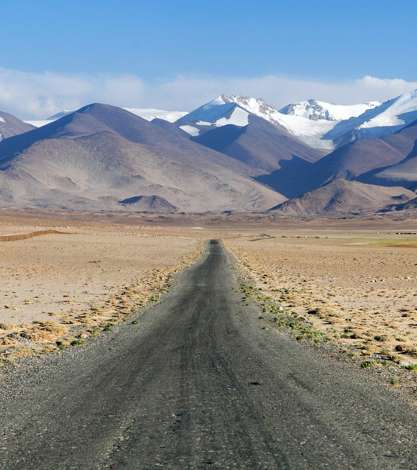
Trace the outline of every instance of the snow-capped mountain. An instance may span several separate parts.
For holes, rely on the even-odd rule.
[[[417,89],[412,92],[406,93],[383,103],[372,111],[369,112],[362,115],[362,119],[363,123],[359,127],[363,129],[387,127],[401,128],[417,119]]]
[[[181,126],[188,125],[220,127],[224,125],[231,124],[238,126],[244,126],[248,124],[248,112],[232,100],[233,97],[228,97],[224,95],[221,95],[191,112],[185,115],[175,122]]]
[[[152,121],[154,119],[162,119],[169,122],[175,122],[183,116],[187,114],[186,112],[176,111],[172,111],[150,108],[122,108],[148,121]],[[59,119],[75,111],[76,110],[64,110],[51,116],[44,120],[25,121],[29,124],[35,127],[41,127],[49,123]]]
[[[177,111],[172,111],[150,108],[122,108],[148,121],[152,121],[154,119],[161,119],[170,122],[175,122],[183,116],[187,114],[187,112]]]
[[[282,113],[266,103],[262,99],[247,97],[221,95],[213,100],[200,107],[181,118],[176,123],[182,129],[194,137],[214,127],[221,127],[225,125],[230,124],[240,127],[247,126],[249,115],[254,115],[259,117],[278,127],[283,128],[288,132],[311,147],[319,149],[330,150],[333,148],[332,142],[324,140],[322,137],[333,128],[335,123],[325,120],[312,121],[302,116],[288,115]]]
[[[394,133],[400,130],[409,124],[417,120],[417,89],[386,101],[356,117],[338,123],[325,137],[334,140],[337,145],[348,143],[359,139],[383,137]]]
[[[329,152],[347,143],[362,139],[381,137],[394,133],[417,119],[417,90],[380,103],[375,101],[350,105],[340,105],[312,99],[288,105],[278,110],[259,98],[222,95],[190,112],[171,111],[149,108],[123,108],[126,110],[149,121],[157,118],[173,123],[195,138],[214,128],[230,125],[243,128],[248,125],[250,116],[256,116],[285,131],[305,144],[320,151]],[[41,121],[27,121],[28,124],[39,127],[60,118],[73,111],[65,110]]]
[[[381,103],[377,101],[372,101],[360,104],[346,105],[342,105],[330,103],[313,99],[310,99],[306,101],[301,101],[297,103],[289,104],[280,109],[280,112],[284,114],[303,117],[315,121],[319,120],[338,121],[344,120],[359,116],[367,111],[380,105]]]
[[[250,115],[255,115],[278,127],[283,128],[289,133],[311,147],[325,151],[330,151],[342,145],[359,139],[381,137],[394,133],[417,119],[417,90],[402,95],[382,103],[375,101],[351,105],[339,105],[316,100],[310,100],[288,105],[278,110],[258,98],[222,95],[180,118],[175,124],[195,138],[210,129],[230,124],[240,127],[246,126]]]

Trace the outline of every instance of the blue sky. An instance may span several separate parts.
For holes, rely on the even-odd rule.
[[[203,90],[195,93],[196,82],[214,92],[224,79],[227,86],[241,93],[247,79],[251,81],[248,92],[256,89],[253,82],[260,77],[259,96],[265,86],[265,77],[279,77],[296,82],[318,83],[324,99],[326,85],[353,83],[366,76],[415,82],[417,78],[417,2],[409,0],[370,0],[366,1],[350,0],[246,1],[134,0],[41,0],[2,0],[0,39],[3,46],[0,58],[0,67],[9,73],[28,74],[25,81],[41,80],[45,73],[56,74],[63,79],[83,79],[93,86],[104,88],[96,97],[105,99],[106,81],[116,77],[131,77],[128,87],[135,88],[133,77],[143,89],[132,94],[133,105],[152,105],[145,97],[154,99],[155,106],[178,107],[182,101],[169,98],[166,88],[172,83],[176,86],[179,79],[192,81],[190,88],[194,94],[183,98],[184,107],[188,108],[207,96]],[[42,114],[41,105],[46,106],[45,114],[55,107],[78,101],[75,95],[65,100],[65,91],[50,95],[55,104],[48,103],[44,84],[39,102],[28,114]],[[111,93],[109,97],[123,104],[130,97]],[[267,98],[278,105],[285,97],[274,98],[267,89]],[[94,93],[84,91],[78,99],[94,98]],[[371,92],[369,99],[379,98],[384,94],[380,91]],[[301,91],[288,97],[288,101],[304,96]],[[391,83],[388,94],[402,88]],[[354,93],[346,99],[360,99],[363,95]],[[329,99],[338,99],[338,93],[329,94]],[[161,83],[164,88],[158,97],[157,88]],[[0,92],[0,106],[4,103]],[[144,92],[150,86],[152,93]]]

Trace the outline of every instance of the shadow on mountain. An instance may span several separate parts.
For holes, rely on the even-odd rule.
[[[176,209],[191,212],[220,211],[225,209],[242,210],[263,210],[284,200],[283,196],[251,179],[247,166],[237,160],[192,141],[179,129],[174,126],[151,123],[125,110],[112,106],[98,103],[86,106],[47,125],[0,142],[0,205],[18,207],[46,207],[91,210],[137,210],[172,211]]]
[[[362,182],[373,184],[388,186],[401,186],[413,190],[417,190],[417,139],[412,149],[405,158],[396,164],[384,166],[370,171],[362,175],[357,179]]]
[[[195,142],[228,155],[232,159],[247,165],[251,170],[253,176],[269,174],[281,168],[284,162],[293,159],[294,155],[308,162],[318,161],[322,156],[322,152],[308,146],[289,133],[283,128],[274,125],[256,116],[249,116],[247,126],[226,125],[221,127],[216,127],[197,137],[193,138]]]
[[[281,168],[269,174],[267,174],[256,177],[256,180],[278,191],[289,199],[300,196],[306,192],[312,189],[311,176],[311,171],[314,165],[299,157],[293,155],[293,158],[289,160],[283,160],[280,162]]]
[[[245,132],[247,126],[241,127],[229,124],[215,129],[207,132],[193,139],[200,144],[204,145],[214,150],[222,152]]]
[[[401,187],[396,187],[388,188],[383,186],[369,185],[355,181],[348,181],[342,178],[338,178],[321,187],[310,192],[305,193],[302,197],[292,199],[271,208],[269,212],[285,215],[294,216],[342,215],[357,215],[363,213],[372,213],[381,209],[389,205],[406,203],[416,196],[413,192]]]

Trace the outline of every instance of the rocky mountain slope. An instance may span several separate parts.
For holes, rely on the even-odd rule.
[[[298,174],[299,181],[302,183],[301,192],[309,191],[319,187],[338,177],[349,179],[358,179],[363,182],[379,184],[388,186],[397,185],[402,185],[405,180],[417,182],[416,173],[411,160],[412,156],[417,154],[415,150],[417,145],[417,120],[415,122],[395,133],[382,138],[359,140],[341,147],[323,158],[312,166],[303,168]],[[403,176],[396,174],[397,169]],[[397,167],[400,163],[403,167]],[[412,183],[406,186],[412,187]],[[405,163],[406,158],[409,162]]]
[[[356,214],[374,212],[393,204],[398,204],[406,202],[412,199],[416,196],[412,191],[399,187],[385,187],[366,184],[354,181],[347,181],[343,179],[337,179],[311,192],[306,193],[302,197],[293,199],[285,202],[271,209],[270,211],[278,214],[296,216],[337,215],[341,215]]]
[[[322,157],[322,153],[306,145],[283,128],[274,125],[254,115],[249,115],[247,125],[241,126],[230,124],[212,129],[193,138],[194,141],[226,154],[253,168],[255,174],[265,174],[280,168],[282,161],[298,157],[310,162],[318,161]]]
[[[342,105],[312,99],[288,105],[278,110],[257,98],[222,95],[188,113],[140,108],[119,108],[108,105],[92,104],[74,112],[64,111],[53,116],[37,129],[8,115],[0,115],[0,133],[4,134],[0,146],[0,205],[16,206],[28,205],[113,210],[197,211],[260,210],[283,203],[287,199],[296,199],[293,204],[286,202],[279,210],[299,211],[305,214],[309,211],[341,213],[343,203],[321,204],[332,191],[343,196],[348,214],[359,210],[362,202],[365,211],[382,209],[384,204],[401,207],[406,201],[390,201],[395,195],[380,188],[402,187],[401,191],[417,190],[417,90],[380,103],[376,102]]]
[[[33,129],[33,126],[29,124],[24,122],[12,115],[5,112],[0,112],[0,141],[16,135],[21,134],[30,130]]]
[[[372,101],[364,103],[349,105],[334,104],[314,99],[310,99],[306,101],[301,101],[297,103],[289,104],[280,109],[279,111],[284,114],[303,117],[315,121],[321,120],[336,121],[341,121],[356,117],[381,104],[377,101]]]
[[[249,170],[245,165],[227,156],[193,142],[176,130],[164,129],[120,108],[101,104],[92,104],[40,128],[0,142],[0,201],[2,206],[19,206],[73,208],[93,210],[123,208],[119,201],[138,196],[158,196],[174,207],[187,212],[230,209],[241,210],[262,210],[286,198],[248,177]]]
[[[304,117],[284,114],[280,112],[260,99],[245,97],[221,95],[179,119],[176,123],[182,129],[194,137],[198,136],[209,130],[227,125],[243,127],[248,124],[249,116],[256,116],[287,132],[310,147],[324,151],[333,149],[332,141],[327,141],[321,138],[334,127],[334,123],[325,120],[313,121]]]

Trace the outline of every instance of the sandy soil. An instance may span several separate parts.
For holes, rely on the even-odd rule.
[[[189,231],[151,227],[104,224],[69,223],[63,224],[60,220],[48,226],[48,221],[20,219],[0,221],[0,346],[0,356],[8,359],[63,347],[74,342],[78,342],[125,317],[132,310],[158,298],[166,289],[173,273],[189,264],[198,257],[203,243]],[[52,230],[34,238],[16,240],[8,235],[37,233]]]
[[[385,360],[392,360],[405,365],[417,363],[417,234],[411,231],[401,232],[398,228],[394,231],[375,230],[347,232],[343,230],[268,230],[262,234],[246,234],[226,240],[227,245],[244,267],[256,280],[257,285],[267,295],[275,299],[283,306],[311,321],[316,328],[354,354]]]

